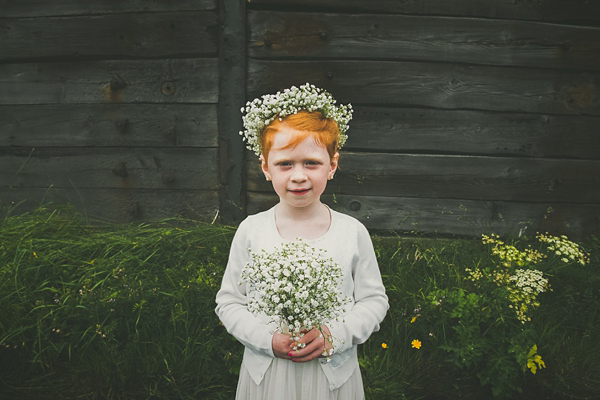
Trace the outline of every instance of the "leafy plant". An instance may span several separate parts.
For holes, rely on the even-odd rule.
[[[489,248],[490,258],[478,260],[474,266],[465,268],[462,277],[463,287],[434,288],[423,293],[423,305],[415,310],[410,324],[420,322],[420,335],[425,335],[424,329],[429,330],[429,335],[446,354],[445,361],[455,368],[465,370],[477,376],[482,385],[490,385],[494,396],[509,397],[522,390],[524,379],[523,372],[529,370],[534,374],[545,365],[536,345],[539,335],[531,324],[532,316],[541,303],[540,296],[551,289],[548,276],[563,268],[576,264],[585,265],[589,262],[589,255],[579,245],[568,240],[565,236],[557,237],[546,234],[538,234],[538,248],[528,245],[520,250],[515,244],[507,244],[496,235],[484,236],[482,242]]]

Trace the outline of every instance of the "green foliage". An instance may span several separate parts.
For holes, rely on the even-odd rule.
[[[70,210],[40,210],[34,213],[6,218],[0,227],[0,342],[1,376],[6,398],[140,398],[198,398],[210,395],[216,398],[231,398],[233,389],[230,382],[239,362],[240,345],[230,339],[214,313],[214,299],[220,283],[233,229],[174,219],[148,224],[91,226]]]
[[[0,398],[39,399],[69,398],[94,399],[233,399],[243,348],[220,324],[214,312],[214,300],[225,266],[234,229],[179,219],[171,219],[136,225],[91,224],[71,209],[46,207],[25,215],[7,217],[0,225]],[[600,347],[595,339],[600,328],[600,242],[593,237],[586,245],[592,256],[588,266],[563,264],[564,254],[549,256],[536,266],[550,282],[552,290],[540,293],[528,303],[525,323],[511,306],[525,300],[515,294],[510,280],[496,278],[526,267],[527,261],[516,254],[509,268],[494,250],[495,244],[469,240],[373,237],[391,307],[379,331],[358,349],[367,399],[478,399],[496,396],[524,398],[592,399],[600,390]],[[527,242],[508,244],[516,249],[527,249]],[[481,271],[476,280],[470,272]],[[536,375],[532,374],[531,363],[536,366]]]
[[[527,393],[547,393],[555,398],[558,391],[562,392],[562,398],[570,398],[569,391],[576,387],[580,397],[593,396],[600,388],[600,369],[594,362],[600,352],[600,346],[589,341],[599,327],[598,311],[600,304],[599,266],[597,257],[583,267],[580,262],[588,257],[578,246],[580,257],[566,257],[547,250],[548,241],[538,240],[537,249],[532,249],[533,243],[504,244],[497,237],[491,242],[413,239],[404,239],[397,245],[388,239],[378,239],[379,256],[392,307],[382,330],[373,336],[388,346],[382,352],[418,353],[419,357],[408,363],[399,357],[395,360],[405,368],[394,371],[412,384],[403,387],[403,393],[410,394],[417,376],[419,393],[436,398],[456,398],[459,392],[465,398],[499,397],[508,398],[527,398]],[[575,334],[575,323],[570,325],[563,322],[564,316],[555,312],[554,303],[564,304],[558,309],[564,309],[565,296],[580,297],[571,306],[586,309],[587,317],[570,315],[581,327],[581,339],[586,338],[587,353],[576,343],[565,338]],[[587,277],[565,291],[557,290],[571,279],[583,275]],[[565,354],[561,347],[577,347],[577,361]],[[569,374],[564,367],[558,368],[559,358],[571,358]],[[553,373],[555,381],[564,383],[564,389],[557,389],[557,383],[550,383],[549,373]],[[545,279],[551,280],[554,291],[543,291],[550,287],[543,283]],[[599,243],[595,240],[588,246],[597,252]],[[416,340],[421,343],[419,348],[410,345]],[[562,247],[568,245],[565,238],[560,238]],[[576,368],[582,362],[590,369]],[[366,352],[363,357],[372,359]]]

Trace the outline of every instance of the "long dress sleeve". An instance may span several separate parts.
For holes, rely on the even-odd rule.
[[[217,305],[215,311],[229,333],[242,343],[245,347],[259,354],[274,357],[272,346],[272,339],[275,329],[274,325],[267,323],[249,311],[247,305],[247,286],[245,282],[241,282],[241,273],[249,257],[249,233],[247,220],[241,223],[233,239],[226,269],[223,278],[221,288],[217,294],[216,299]]]
[[[385,292],[370,235],[364,226],[360,224],[357,229],[356,242],[348,245],[355,245],[357,250],[352,261],[352,273],[354,288],[353,296],[354,301],[349,312],[337,321],[331,321],[329,327],[331,333],[334,339],[336,353],[344,352],[355,345],[364,343],[373,332],[377,331],[388,310],[388,298]]]

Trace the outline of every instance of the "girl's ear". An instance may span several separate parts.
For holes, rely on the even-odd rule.
[[[269,173],[268,169],[268,165],[263,155],[261,153],[260,158],[261,164],[261,168],[264,174],[267,181],[270,181],[271,179],[270,173]]]
[[[338,166],[339,156],[341,155],[337,151],[331,159],[330,169],[330,173],[333,174],[336,172]]]
[[[334,179],[333,178],[338,166],[339,154],[337,151],[331,159],[330,168],[328,175],[328,180]]]

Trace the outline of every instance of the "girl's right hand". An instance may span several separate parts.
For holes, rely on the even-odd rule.
[[[278,331],[276,331],[272,339],[272,347],[275,357],[282,358],[290,360],[292,358],[288,354],[293,350],[294,342],[289,334],[283,334]]]

